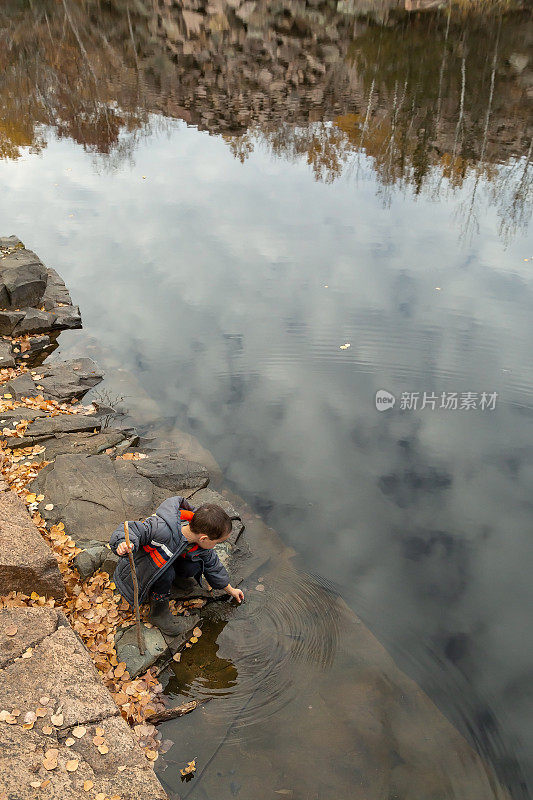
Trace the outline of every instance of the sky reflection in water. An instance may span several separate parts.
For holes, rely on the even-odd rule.
[[[334,182],[316,181],[316,166],[300,143],[316,129],[326,144],[341,128],[348,137],[353,120],[346,116],[340,128],[324,123],[285,130],[285,148],[264,131],[252,130],[237,143],[152,115],[144,139],[136,140],[131,160],[111,161],[39,127],[46,146],[40,155],[23,150],[19,161],[0,161],[2,234],[17,234],[64,277],[83,314],[84,332],[60,335],[60,355],[83,351],[90,344],[112,383],[122,367],[140,382],[125,402],[138,414],[144,390],[159,404],[153,416],[193,432],[214,455],[229,482],[298,553],[301,566],[334,582],[343,596],[446,713],[485,750],[519,797],[519,781],[533,783],[531,576],[533,565],[531,485],[533,474],[533,365],[530,357],[533,242],[526,226],[505,228],[506,212],[494,200],[494,184],[504,190],[506,173],[519,174],[524,161],[492,167],[500,176],[472,173],[455,189],[437,166],[430,166],[422,194],[400,182],[387,190],[371,156],[352,152]],[[498,392],[495,411],[395,410],[378,414],[373,401],[378,388],[394,392]],[[474,225],[468,211],[474,195]],[[127,153],[129,134],[120,134]]]

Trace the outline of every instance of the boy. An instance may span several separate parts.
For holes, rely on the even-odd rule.
[[[169,608],[171,586],[175,577],[195,577],[200,584],[202,573],[212,588],[223,589],[240,603],[244,598],[243,592],[231,586],[228,573],[212,548],[228,539],[231,533],[231,519],[220,506],[213,504],[204,504],[195,509],[183,497],[175,496],[164,501],[151,516],[141,522],[135,521],[128,523],[130,543],[129,550],[133,552],[139,588],[139,604],[143,603],[150,596],[150,622],[167,635],[178,635],[184,631],[183,620],[173,615]],[[129,603],[133,606],[133,585],[128,558],[121,558],[114,573],[113,579],[118,590]],[[111,536],[110,545],[115,554],[123,557],[128,555],[128,547],[125,541],[124,526],[119,526]],[[181,510],[193,512],[189,523],[182,522]]]

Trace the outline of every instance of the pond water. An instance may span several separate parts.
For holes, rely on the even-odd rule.
[[[533,538],[533,423],[531,178],[533,74],[533,23],[528,10],[409,9],[431,3],[189,0],[185,5],[142,1],[13,3],[1,8],[0,234],[16,234],[64,277],[83,315],[84,331],[61,334],[57,357],[92,354],[107,373],[106,385],[145,432],[171,441],[188,430],[212,453],[230,490],[247,503],[248,533],[257,562],[245,583],[246,605],[212,610],[196,654],[187,655],[166,688],[173,698],[212,697],[202,710],[161,728],[174,745],[158,766],[165,789],[190,798],[453,798],[530,797],[533,785]],[[178,767],[198,755],[199,775],[186,785],[179,782]],[[475,760],[444,720],[448,719],[484,760]],[[430,711],[412,678],[442,712]],[[261,525],[275,530],[293,558]]]

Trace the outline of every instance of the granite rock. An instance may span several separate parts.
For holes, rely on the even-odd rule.
[[[13,492],[2,492],[0,496],[0,594],[6,594],[12,591],[20,591],[29,595],[33,591],[49,597],[62,598],[65,594],[65,589],[55,556],[42,537],[29,515],[23,502]]]

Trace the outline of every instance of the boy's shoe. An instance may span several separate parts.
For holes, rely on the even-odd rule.
[[[182,634],[191,628],[191,621],[189,617],[185,618],[176,617],[171,612],[169,606],[169,600],[160,600],[151,597],[149,621],[155,626],[159,628],[161,632],[169,636],[177,636]]]

